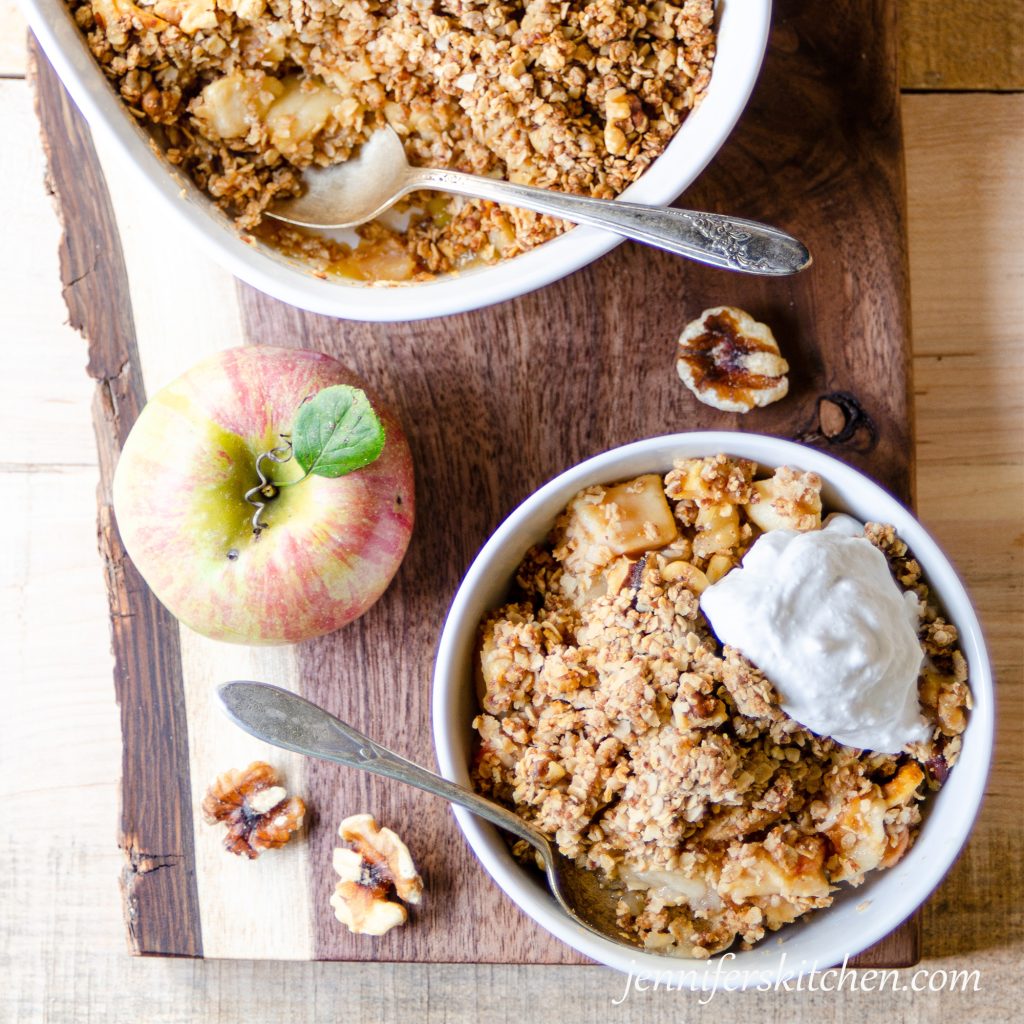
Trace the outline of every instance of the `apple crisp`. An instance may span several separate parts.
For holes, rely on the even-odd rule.
[[[926,791],[940,787],[957,758],[971,698],[956,629],[940,616],[916,561],[890,525],[868,524],[864,534],[885,556],[896,584],[917,599],[924,665],[918,680],[919,705],[930,736],[894,755],[856,749],[814,734],[787,716],[770,681],[735,649],[719,645],[699,607],[700,593],[735,567],[762,531],[821,529],[820,477],[785,467],[760,480],[753,462],[722,456],[677,461],[672,472],[581,491],[558,519],[547,542],[529,551],[517,573],[509,603],[487,616],[481,627],[478,676],[482,712],[473,722],[479,736],[472,774],[477,789],[505,803],[553,839],[564,854],[603,876],[620,895],[618,910],[622,931],[652,950],[702,959],[737,944],[746,949],[770,932],[832,902],[840,882],[859,886],[868,872],[896,864],[915,839]],[[514,852],[528,860],[533,850],[519,842]]]
[[[573,193],[612,198],[638,177],[661,152],[708,85],[715,48],[713,0],[683,0],[634,4],[611,0],[556,3],[548,0],[122,0],[68,0],[94,55],[136,118],[151,128],[171,163],[183,168],[241,227],[312,263],[318,272],[374,280],[414,280],[516,255],[560,234],[570,226],[554,218],[483,201],[433,195],[411,200],[409,224],[401,231],[377,221],[363,228],[357,250],[324,237],[262,222],[265,208],[277,198],[299,195],[302,169],[345,161],[380,124],[394,127],[415,165],[450,168]]]

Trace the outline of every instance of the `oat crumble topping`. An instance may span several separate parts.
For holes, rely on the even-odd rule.
[[[783,713],[770,681],[735,649],[719,646],[699,608],[699,593],[737,563],[762,530],[821,528],[820,478],[785,467],[760,480],[749,461],[721,456],[678,461],[670,473],[582,491],[559,518],[547,543],[530,551],[518,571],[511,600],[482,623],[478,677],[482,711],[473,723],[480,736],[472,773],[477,789],[506,803],[554,839],[563,853],[603,875],[620,892],[619,923],[648,948],[702,959],[738,943],[744,948],[811,911],[831,905],[838,883],[861,884],[867,872],[896,864],[915,839],[924,791],[940,787],[959,752],[971,698],[956,629],[938,614],[915,559],[890,525],[868,524],[865,536],[886,555],[895,580],[920,599],[920,641],[927,656],[919,681],[921,712],[932,726],[931,738],[896,755],[857,750],[811,733]]]
[[[70,8],[94,55],[134,115],[154,131],[169,160],[185,170],[240,226],[313,263],[318,272],[371,280],[414,280],[516,255],[560,234],[571,225],[545,215],[432,193],[419,198],[409,229],[399,232],[377,222],[363,227],[357,251],[329,239],[260,221],[273,199],[298,194],[301,169],[344,161],[377,126],[388,123],[401,135],[411,163],[503,177],[516,182],[608,198],[616,196],[658,156],[708,85],[715,49],[713,0],[629,4],[616,0],[144,0],[69,0]]]

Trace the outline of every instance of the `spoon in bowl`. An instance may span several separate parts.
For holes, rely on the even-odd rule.
[[[336,229],[355,227],[378,216],[407,194],[424,189],[454,193],[533,210],[577,223],[595,226],[712,266],[756,275],[783,276],[797,273],[811,264],[811,256],[804,245],[783,231],[755,221],[721,215],[568,194],[450,170],[409,166],[402,141],[391,127],[385,126],[370,136],[354,159],[322,169],[309,169],[304,172],[305,193],[296,198],[279,201],[265,211],[269,217],[305,228]]]
[[[551,892],[566,914],[576,923],[603,938],[635,951],[640,943],[627,941],[616,921],[617,894],[599,884],[597,873],[582,869],[558,851],[548,838],[508,809],[407,760],[381,746],[311,702],[283,688],[259,682],[233,681],[218,686],[218,696],[225,714],[241,728],[261,740],[304,755],[326,759],[403,782],[457,804],[531,844],[540,855]]]

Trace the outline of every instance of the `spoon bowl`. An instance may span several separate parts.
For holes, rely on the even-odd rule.
[[[414,188],[403,145],[396,132],[389,127],[376,131],[362,146],[356,156],[342,163],[319,169],[309,169],[303,174],[304,193],[296,198],[278,201],[266,211],[269,217],[301,227],[327,229],[341,229],[355,227],[378,217]]]
[[[403,197],[420,189],[448,192],[534,210],[580,224],[589,224],[715,267],[764,276],[785,276],[797,273],[812,264],[807,247],[783,231],[758,222],[716,214],[624,202],[558,192],[450,170],[409,166],[402,141],[389,125],[373,133],[353,159],[326,168],[307,170],[304,175],[305,192],[299,197],[277,202],[266,210],[268,216],[299,227],[327,230],[355,227],[379,216]]]

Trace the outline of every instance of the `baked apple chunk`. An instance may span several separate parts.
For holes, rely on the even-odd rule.
[[[675,540],[678,532],[676,522],[666,499],[661,479],[657,474],[647,474],[616,486],[588,490],[571,508],[571,513],[576,519],[584,535],[593,545],[606,547],[612,555],[634,555],[666,546]]]

